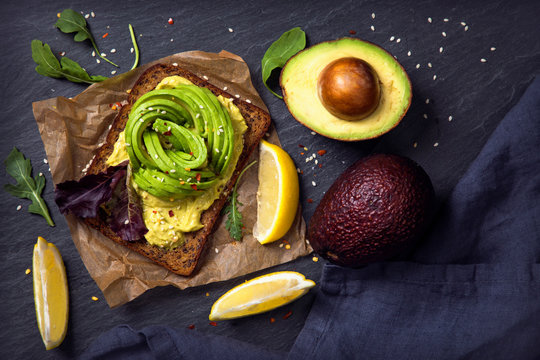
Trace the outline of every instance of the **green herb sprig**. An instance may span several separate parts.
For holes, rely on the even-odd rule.
[[[131,70],[135,69],[138,65],[139,61],[139,50],[137,42],[132,25],[130,23],[129,25],[129,29],[132,42],[135,54],[135,59],[131,69],[129,70]]]
[[[37,65],[36,70],[40,75],[56,78],[65,78],[73,82],[80,83],[86,83],[90,84],[102,81],[108,78],[99,75],[95,76],[91,76],[76,62],[66,57],[61,58],[60,63],[52,52],[48,44],[44,44],[39,40],[33,40],[31,44],[32,56]]]
[[[289,59],[300,51],[304,49],[306,45],[306,36],[304,31],[300,27],[296,27],[281,35],[280,38],[273,43],[271,45],[265,53],[262,59],[262,75],[263,81],[268,90],[278,98],[283,99],[283,97],[274,92],[268,85],[267,81],[274,69],[282,68]]]
[[[88,28],[85,18],[79,13],[71,9],[65,9],[60,15],[55,25],[58,29],[65,33],[71,33],[75,32],[74,41],[81,42],[86,40],[90,40],[96,52],[100,58],[116,67],[119,67],[117,65],[102,55],[97,46],[95,42],[94,38]]]
[[[239,242],[242,238],[243,218],[241,213],[237,207],[244,205],[238,201],[237,187],[242,176],[250,167],[254,165],[257,161],[255,160],[245,167],[240,174],[234,187],[232,193],[229,198],[227,206],[224,209],[224,213],[228,216],[225,224],[226,228],[233,239]]]
[[[17,182],[15,185],[11,184],[5,184],[4,189],[9,193],[19,198],[24,198],[32,200],[32,204],[28,207],[29,212],[42,215],[50,226],[55,226],[50,215],[46,204],[41,195],[43,189],[45,185],[45,177],[41,174],[35,177],[31,177],[32,169],[30,160],[25,158],[23,154],[18,150],[15,146],[4,162],[7,171]]]

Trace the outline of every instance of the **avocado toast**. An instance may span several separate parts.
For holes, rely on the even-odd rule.
[[[229,99],[233,99],[232,102],[238,109],[245,121],[247,128],[243,136],[243,145],[233,172],[225,185],[220,189],[219,196],[207,209],[202,212],[200,220],[202,228],[184,234],[184,244],[174,248],[164,248],[150,244],[144,239],[131,242],[122,240],[108,225],[105,218],[99,217],[85,219],[86,223],[97,229],[110,239],[139,253],[179,275],[191,275],[195,269],[209,235],[211,234],[216,221],[241,170],[246,164],[250,155],[266,132],[270,124],[270,118],[269,114],[257,107],[244,101],[236,99],[231,95],[184,69],[176,66],[159,64],[153,66],[144,72],[131,90],[127,105],[123,106],[114,122],[103,146],[98,149],[96,156],[88,170],[88,174],[95,174],[103,172],[109,167],[107,161],[113,152],[117,140],[126,127],[133,106],[139,98],[151,91],[164,79],[171,76],[179,76],[188,80],[194,85],[207,89],[214,95]]]

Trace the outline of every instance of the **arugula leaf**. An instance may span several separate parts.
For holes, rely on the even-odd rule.
[[[30,160],[25,158],[23,154],[18,150],[15,146],[4,162],[7,172],[17,181],[17,185],[9,184],[5,184],[4,189],[11,194],[19,198],[26,198],[32,200],[32,204],[28,208],[29,212],[42,215],[50,226],[55,226],[55,225],[51,218],[46,204],[40,196],[45,185],[45,178],[42,174],[33,178],[31,177],[32,168]]]
[[[56,27],[65,33],[71,33],[75,32],[74,41],[81,42],[85,40],[90,40],[97,54],[104,60],[117,67],[117,65],[108,59],[101,55],[93,37],[87,26],[85,18],[79,13],[71,9],[65,9],[60,15],[60,16],[55,24]]]
[[[253,161],[242,170],[233,189],[233,191],[228,201],[228,205],[224,209],[224,213],[228,216],[225,224],[226,228],[233,239],[239,242],[242,238],[243,218],[238,208],[238,206],[244,205],[238,201],[237,187],[241,177],[249,168],[258,161]]]
[[[73,82],[90,84],[108,79],[107,77],[101,76],[91,76],[76,62],[66,57],[62,57],[60,63],[53,54],[48,44],[44,44],[39,40],[33,40],[31,44],[33,61],[34,60],[38,65],[35,70],[41,75],[55,78],[65,78]]]
[[[306,45],[306,36],[304,31],[302,31],[300,27],[296,27],[281,35],[280,38],[273,43],[271,45],[265,53],[262,60],[262,75],[263,81],[268,90],[269,90],[278,98],[283,99],[283,97],[274,92],[267,84],[267,81],[274,69],[278,68],[282,68],[289,59],[300,51],[304,49]]]

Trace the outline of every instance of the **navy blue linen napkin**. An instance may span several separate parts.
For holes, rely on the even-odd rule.
[[[360,269],[348,269],[332,265],[325,265],[318,293],[305,325],[288,355],[274,353],[228,338],[204,335],[192,331],[156,326],[136,331],[126,326],[117,327],[99,337],[87,350],[83,358],[121,358],[242,359],[246,358],[343,359],[540,359],[540,84],[538,77],[518,103],[505,117],[453,191],[451,196],[439,213],[431,232],[410,257],[411,262],[389,262],[373,264]]]

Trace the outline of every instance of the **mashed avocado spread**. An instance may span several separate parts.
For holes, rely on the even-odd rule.
[[[243,135],[247,129],[244,119],[232,100],[221,96],[216,97],[208,89],[195,86],[188,80],[179,76],[171,76],[162,80],[155,89],[142,96],[133,106],[125,129],[120,135],[106,164],[113,166],[129,159],[133,175],[131,185],[135,188],[141,199],[144,221],[149,230],[145,237],[150,244],[166,248],[174,248],[184,243],[184,233],[195,231],[203,227],[200,220],[202,212],[210,207],[215,200],[219,198],[221,191],[232,175],[239,157],[243,149]]]

